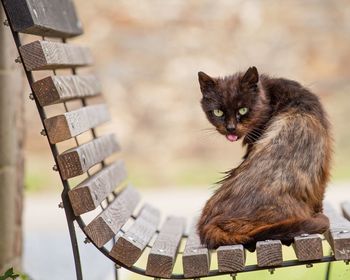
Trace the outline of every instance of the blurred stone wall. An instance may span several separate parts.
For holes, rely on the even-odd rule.
[[[175,172],[189,162],[218,166],[213,172],[228,169],[240,160],[241,148],[239,144],[226,143],[225,138],[205,129],[210,128],[199,106],[200,94],[197,79],[197,71],[204,71],[212,75],[227,75],[255,64],[260,71],[297,80],[307,86],[321,97],[334,125],[334,131],[337,144],[337,165],[345,165],[350,155],[349,132],[346,113],[350,110],[349,84],[350,6],[349,0],[272,1],[194,0],[101,0],[97,1],[77,0],[76,3],[86,34],[77,40],[92,47],[96,60],[97,71],[102,80],[105,95],[112,109],[113,123],[124,148],[124,152],[131,163],[146,164],[148,168],[161,171],[166,175],[154,184],[172,184],[165,170]],[[36,149],[34,142],[28,149]],[[38,136],[32,135],[31,140]]]

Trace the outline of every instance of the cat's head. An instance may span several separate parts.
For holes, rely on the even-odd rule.
[[[213,78],[202,72],[198,73],[200,87],[203,97],[201,101],[202,107],[208,119],[216,128],[218,132],[226,136],[229,141],[235,141],[245,136],[256,128],[266,120],[267,113],[269,109],[267,99],[263,88],[259,79],[259,75],[256,67],[251,67],[244,73],[237,73],[233,75],[222,78]]]

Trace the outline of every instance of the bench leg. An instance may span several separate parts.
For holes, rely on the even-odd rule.
[[[68,200],[68,195],[66,191],[63,191],[61,196],[66,215],[67,223],[69,231],[71,242],[74,260],[77,280],[83,280],[83,279],[80,256],[78,244],[76,234],[74,223],[75,216],[74,215]]]

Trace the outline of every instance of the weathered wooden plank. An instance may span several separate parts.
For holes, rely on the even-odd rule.
[[[178,217],[168,217],[161,229],[159,234],[154,243],[148,258],[146,269],[146,274],[151,276],[165,278],[170,278],[174,266],[179,245],[184,231],[185,225],[185,219]]]
[[[41,106],[45,106],[60,103],[74,99],[95,96],[101,94],[101,86],[99,81],[96,76],[92,75],[70,75],[68,76],[50,76],[43,79],[37,81],[32,84],[33,91],[39,102]]]
[[[91,53],[88,48],[74,45],[55,42],[45,41],[34,41],[34,42],[24,45],[19,48],[20,53],[27,71],[40,70],[45,70],[65,68],[86,66],[92,64],[93,61]]]
[[[130,267],[137,261],[155,233],[158,225],[160,221],[160,214],[159,210],[154,208],[149,205],[145,205],[141,210],[140,214],[130,228],[126,232],[126,233],[119,237],[116,242],[109,254],[116,260]]]
[[[341,203],[342,212],[344,216],[347,220],[350,220],[350,201],[346,201],[346,202]]]
[[[293,247],[298,260],[301,261],[315,260],[322,259],[323,255],[322,240],[321,236],[318,234],[303,234],[302,236],[298,236],[294,238],[294,240]]]
[[[350,260],[350,222],[339,214],[335,209],[328,204],[324,204],[324,211],[325,215],[329,218],[330,223],[330,227],[328,231],[324,234],[332,249],[336,260]]]
[[[13,27],[14,31],[31,34],[42,36],[67,38],[79,35],[83,32],[81,24],[77,16],[73,1],[69,0],[54,0],[56,1],[48,0],[3,0],[4,6],[9,16],[9,20]]]
[[[116,186],[126,179],[126,172],[123,161],[118,161],[102,169],[102,170],[90,177],[85,180],[77,186],[68,192],[69,198],[75,215],[78,216],[85,213],[95,209],[108,195],[109,193],[113,191]]]
[[[68,150],[58,156],[57,158],[59,170],[63,178],[66,179],[74,177],[82,174],[88,170],[91,167],[100,162],[113,153],[119,150],[119,146],[113,134],[109,134],[95,139],[89,142]]]
[[[268,240],[266,241],[258,241],[256,244],[257,266],[262,267],[269,267],[278,266],[282,265],[283,261],[282,254],[282,246],[281,241],[277,240]]]
[[[44,120],[44,126],[45,126],[50,143],[55,144],[69,139],[110,120],[110,116],[106,105],[101,104],[99,105],[94,105],[86,107],[83,107],[73,111],[67,112],[61,115],[55,116]]]
[[[140,196],[136,189],[130,186],[129,186],[124,190],[122,191],[120,195],[116,197],[114,201],[99,215],[84,228],[84,231],[87,235],[96,245],[96,246],[101,247],[115,236],[116,234],[126,222],[132,214],[135,208],[140,200]]]
[[[191,278],[196,277],[205,276],[209,274],[210,266],[210,256],[209,251],[205,246],[201,244],[199,236],[196,229],[197,220],[196,218],[191,227],[182,258],[183,262],[183,269],[185,277]]]
[[[228,245],[226,246],[221,246],[217,249],[218,267],[219,271],[222,272],[234,272],[243,271],[245,266],[245,251],[243,245]]]

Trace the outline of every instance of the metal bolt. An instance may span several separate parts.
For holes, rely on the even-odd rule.
[[[350,231],[346,230],[342,230],[339,232],[340,234],[344,233],[348,233]]]
[[[90,240],[86,237],[84,241],[85,245],[86,244],[90,243]]]
[[[22,63],[21,57],[19,56],[15,59],[15,63]]]
[[[309,263],[310,264],[306,264],[306,268],[312,268],[313,266],[313,264]]]
[[[82,159],[84,166],[86,163],[86,159],[83,153],[82,158]]]
[[[63,89],[61,82],[57,80],[57,86],[61,92]]]
[[[55,165],[52,167],[53,171],[58,171],[58,169],[57,165]]]
[[[46,132],[43,128],[40,133],[42,136],[46,136]]]
[[[112,222],[112,220],[108,218],[107,221],[110,225]]]
[[[115,267],[116,269],[120,269],[122,267],[120,265],[116,264]]]
[[[235,273],[231,273],[230,275],[232,279],[232,280],[236,280],[236,278],[237,274]]]
[[[30,93],[29,95],[29,99],[32,100],[34,100],[34,96],[33,93]]]
[[[300,237],[306,237],[310,235],[306,233],[304,233],[300,235],[302,236]]]
[[[134,238],[130,236],[129,235],[128,239],[133,242],[134,242]]]
[[[275,268],[272,268],[268,269],[268,270],[271,275],[274,274],[275,270]]]
[[[9,26],[9,23],[7,19],[5,19],[3,23],[5,27],[6,26]]]
[[[64,208],[63,202],[60,202],[58,205],[59,208]]]

